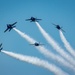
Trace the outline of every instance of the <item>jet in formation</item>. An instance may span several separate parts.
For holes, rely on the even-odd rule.
[[[3,32],[5,32],[9,30],[9,32],[15,27],[17,26],[13,26],[18,22],[14,22],[13,24],[7,24],[7,29]]]
[[[52,24],[56,26],[57,29],[62,31],[65,32],[62,28],[62,27],[59,26],[59,25],[52,23]]]
[[[0,47],[0,53],[2,49],[3,49],[2,44],[1,42]]]
[[[37,21],[41,20],[43,19],[39,19],[32,17],[30,19],[26,19],[26,21],[35,22],[39,22]]]
[[[37,42],[33,43],[35,44],[30,44],[36,46],[45,45]]]

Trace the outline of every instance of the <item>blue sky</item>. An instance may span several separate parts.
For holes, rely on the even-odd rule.
[[[42,27],[57,41],[58,41],[59,44],[65,49],[63,44],[60,38],[58,30],[50,23],[53,23],[58,24],[63,27],[63,29],[67,32],[63,34],[65,35],[65,36],[70,43],[73,48],[75,48],[74,40],[75,38],[74,34],[75,32],[75,0],[5,0],[0,0],[0,41],[1,43],[2,41],[4,50],[10,51],[23,54],[26,55],[39,57],[39,58],[47,60],[50,62],[55,64],[60,67],[65,71],[69,73],[71,75],[75,75],[72,71],[65,67],[65,68],[54,61],[49,59],[45,57],[32,46],[30,46],[28,42],[19,35],[13,30],[9,33],[9,32],[4,33],[5,27],[6,29],[6,24],[12,23],[16,21],[19,22],[15,25],[17,26],[16,28],[27,34],[38,41],[45,44],[46,47],[55,53],[55,51],[53,49],[47,42],[41,34],[35,23],[33,23],[25,21],[25,19],[30,18],[31,16],[35,17],[40,18],[43,20],[39,22]],[[30,75],[54,75],[53,73],[48,71],[49,70],[43,69],[45,68],[38,67],[34,65],[23,62],[20,61],[12,58],[2,53],[0,53],[0,75],[25,75],[23,74]]]

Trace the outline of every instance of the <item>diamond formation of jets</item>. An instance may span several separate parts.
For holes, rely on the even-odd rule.
[[[9,31],[9,33],[12,29],[16,27],[15,24],[18,22],[15,22],[11,24],[7,24],[7,27],[5,31],[3,32]],[[26,19],[26,21],[35,22],[39,22],[37,21],[41,20],[43,19],[39,19],[32,17],[30,19]],[[61,30],[65,32],[62,28],[63,27],[59,27],[61,26],[53,23],[51,24],[55,25],[58,30]],[[29,45],[39,46],[42,45],[45,45],[40,43],[36,42],[32,44]],[[0,51],[3,49],[2,44],[1,42],[0,47]]]
[[[0,47],[0,53],[2,49],[3,49],[2,44],[1,42]]]
[[[16,22],[12,24],[7,24],[7,28],[4,32],[8,31],[9,29],[9,32],[15,27],[17,26],[13,26],[18,22]]]
[[[37,42],[33,43],[35,44],[30,44],[36,46],[45,45]]]
[[[56,26],[57,29],[62,31],[65,32],[62,28],[62,27],[59,26],[59,25],[52,23],[52,24]]]
[[[26,21],[35,22],[39,22],[37,21],[41,20],[43,19],[39,19],[32,17],[30,19],[26,19]]]

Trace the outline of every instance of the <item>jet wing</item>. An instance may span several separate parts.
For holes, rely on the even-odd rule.
[[[5,33],[8,29],[8,28],[4,31]]]
[[[56,24],[52,23],[53,25],[58,26]]]
[[[1,48],[2,44],[2,42],[0,45]]]
[[[16,22],[12,24],[12,26],[16,24],[18,22]]]
[[[38,20],[43,20],[41,19],[35,19]]]
[[[2,49],[4,48],[0,48],[0,52]]]
[[[26,19],[26,21],[32,20],[30,19]]]
[[[65,32],[62,28],[61,31]]]

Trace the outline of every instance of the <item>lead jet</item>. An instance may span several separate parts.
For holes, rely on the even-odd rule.
[[[37,42],[33,43],[35,44],[30,44],[36,46],[44,45],[45,44],[41,44]]]
[[[9,32],[15,27],[17,26],[13,26],[18,22],[14,22],[13,24],[7,24],[7,29],[3,32],[7,32],[5,31],[9,30]]]
[[[2,49],[3,49],[2,44],[1,42],[0,47],[0,53]]]
[[[26,19],[26,21],[35,22],[39,22],[37,21],[41,20],[43,19],[39,19],[32,17],[30,19]]]
[[[62,27],[59,26],[59,25],[51,23],[54,25],[55,25],[58,30],[61,30],[65,32],[62,28]]]

